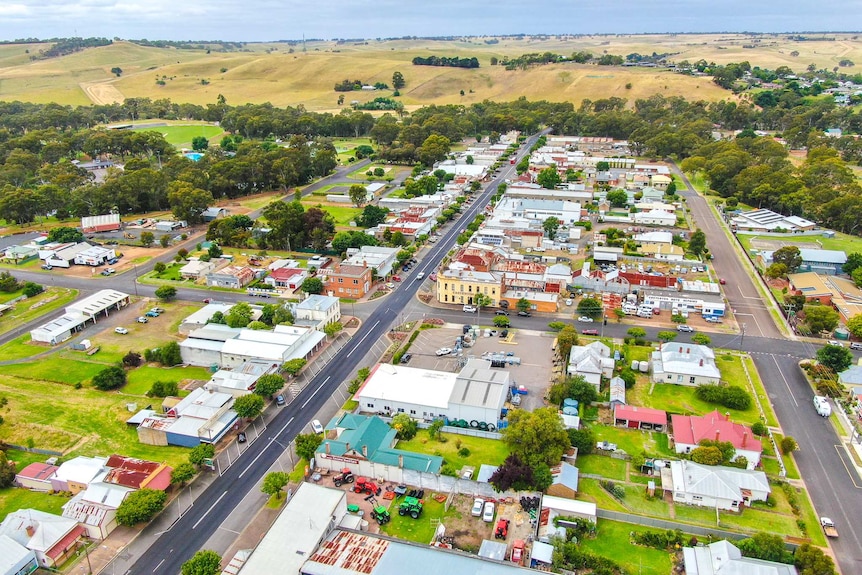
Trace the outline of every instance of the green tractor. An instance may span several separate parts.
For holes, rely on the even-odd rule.
[[[414,519],[418,519],[423,509],[423,505],[422,501],[414,497],[406,497],[404,501],[399,506],[399,515],[404,516],[409,514]]]
[[[387,523],[391,520],[391,516],[389,512],[385,506],[375,506],[371,512],[371,518],[377,521],[379,525],[383,525]]]

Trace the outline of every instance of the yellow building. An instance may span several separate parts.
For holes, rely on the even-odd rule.
[[[482,293],[490,298],[490,306],[496,307],[500,301],[503,287],[502,274],[491,272],[486,272],[470,270],[455,270],[449,269],[437,274],[437,301],[441,303],[456,304],[460,305],[469,304],[473,305],[475,294]]]

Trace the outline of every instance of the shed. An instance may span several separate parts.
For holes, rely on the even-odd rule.
[[[540,541],[536,541],[532,544],[531,555],[531,562],[536,562],[550,565],[552,562],[553,546],[549,544]]]
[[[663,431],[667,425],[667,413],[663,410],[649,408],[636,406],[622,405],[617,405],[614,410],[615,425],[636,429]]]
[[[490,540],[483,540],[478,553],[479,557],[499,561],[505,561],[508,547],[506,543]]]
[[[579,469],[563,461],[558,472],[554,473],[552,483],[546,491],[547,494],[556,497],[572,499],[577,495],[579,479]]]

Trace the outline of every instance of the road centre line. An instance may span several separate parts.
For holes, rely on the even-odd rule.
[[[229,492],[226,489],[223,493],[212,505],[203,515],[193,526],[192,529],[195,529],[206,517],[219,503],[226,495]]]

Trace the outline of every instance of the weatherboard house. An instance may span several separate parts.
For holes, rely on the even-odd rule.
[[[722,415],[716,410],[703,416],[672,415],[671,420],[675,451],[679,454],[687,454],[698,447],[701,441],[705,440],[725,442],[730,442],[736,451],[733,461],[739,457],[745,457],[747,461],[747,469],[753,469],[759,465],[763,448],[759,437],[755,436],[750,428],[742,424],[730,422],[729,415]]]

